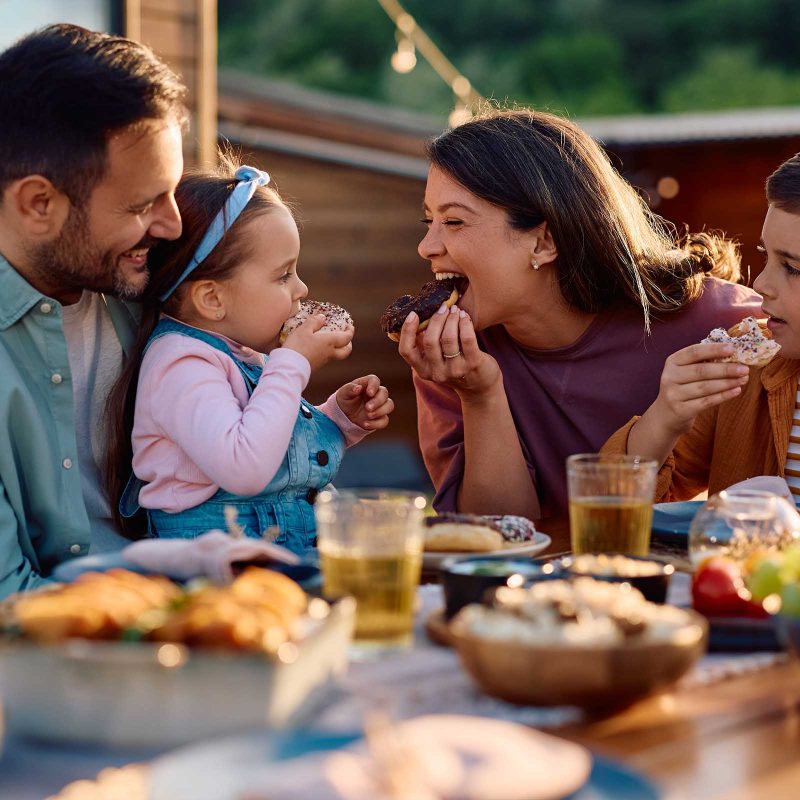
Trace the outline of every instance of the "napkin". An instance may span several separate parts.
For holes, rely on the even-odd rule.
[[[787,483],[783,478],[776,476],[756,476],[728,487],[727,491],[744,490],[749,490],[769,492],[785,498],[794,504],[794,498]]]
[[[234,577],[232,565],[237,562],[262,562],[269,561],[292,565],[300,563],[299,557],[285,548],[262,539],[236,537],[219,530],[213,530],[192,539],[146,539],[135,542],[122,549],[122,556],[136,566],[154,572],[168,575],[176,579],[185,580],[204,575],[217,583],[229,583]]]

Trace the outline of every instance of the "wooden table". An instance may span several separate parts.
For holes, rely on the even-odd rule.
[[[597,722],[559,730],[559,734],[627,764],[659,783],[670,797],[691,800],[795,800],[800,797],[800,663],[793,661],[742,677],[694,689],[664,694],[638,704],[625,712]]]

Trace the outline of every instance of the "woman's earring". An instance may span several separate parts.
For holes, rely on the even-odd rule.
[[[216,319],[221,320],[223,317],[223,312],[221,311],[217,311],[216,314]]]
[[[532,258],[531,265],[534,270],[539,270],[540,266],[537,260],[533,259]]]

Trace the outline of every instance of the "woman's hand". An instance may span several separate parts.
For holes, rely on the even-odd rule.
[[[389,415],[394,409],[394,402],[389,396],[388,389],[380,384],[379,378],[375,375],[368,375],[356,379],[342,386],[336,393],[336,401],[340,408],[350,421],[362,428],[368,430],[376,430],[385,428],[389,422]]]
[[[419,334],[419,316],[413,312],[406,319],[401,330],[398,351],[403,358],[421,378],[448,385],[461,396],[483,394],[501,379],[500,369],[494,358],[480,350],[472,322],[468,314],[454,305],[449,308],[443,305],[430,320],[426,330]]]
[[[352,350],[352,341],[354,334],[354,328],[351,324],[341,331],[320,331],[326,321],[324,315],[320,314],[311,317],[293,331],[286,339],[282,347],[292,349],[306,357],[311,366],[312,372],[333,360],[344,360],[349,356]]]
[[[732,355],[733,345],[718,343],[695,344],[676,352],[667,359],[661,378],[659,395],[646,413],[669,435],[676,437],[690,430],[698,414],[705,409],[718,405],[739,395],[749,378],[749,367],[733,362],[721,363],[717,360]]]

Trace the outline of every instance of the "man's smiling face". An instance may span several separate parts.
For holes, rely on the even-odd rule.
[[[110,293],[125,298],[137,297],[144,289],[148,281],[147,258],[148,250],[161,239],[176,239],[181,234],[181,221],[173,194],[182,173],[181,129],[178,123],[165,120],[151,120],[111,135],[107,145],[107,163],[104,175],[94,187],[85,207],[70,206],[69,215],[57,239],[38,246],[32,255],[37,269],[58,292],[87,290]]]

